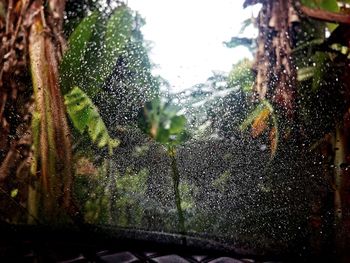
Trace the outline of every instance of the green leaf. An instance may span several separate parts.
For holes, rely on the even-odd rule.
[[[113,12],[105,26],[103,21],[101,21],[99,36],[96,36],[96,40],[87,57],[86,60],[88,68],[86,77],[87,81],[85,85],[89,87],[87,90],[95,89],[101,86],[105,80],[112,72],[115,67],[118,58],[123,53],[125,48],[131,37],[133,26],[133,17],[130,9],[125,6],[120,6]],[[95,95],[92,91],[90,96]]]
[[[77,77],[78,81],[76,85],[82,88],[82,89],[88,96],[92,98],[99,93],[102,84],[104,80],[104,75],[102,75],[104,69],[105,57],[105,42],[106,20],[106,16],[99,16],[96,22],[94,30],[90,40],[87,45],[83,60],[81,62],[81,71]]]
[[[114,148],[116,148],[119,144],[119,140],[111,138],[105,125],[99,113],[97,108],[86,94],[78,87],[74,87],[69,93],[65,95],[65,105],[66,105],[68,114],[75,128],[82,134],[87,131],[92,141],[92,142],[96,143],[99,148],[108,147],[110,154],[112,154]]]
[[[332,23],[326,23],[327,27],[327,29],[330,31],[328,32],[333,32],[338,26],[338,24]]]
[[[313,55],[312,59],[314,62],[314,70],[312,86],[312,90],[314,91],[318,90],[323,79],[324,75],[326,72],[326,66],[327,54],[324,52],[317,52]]]
[[[62,76],[61,81],[65,91],[64,93],[68,92],[69,88],[73,86],[80,86],[90,98],[100,92],[100,88],[108,76],[110,76],[114,68],[118,58],[123,54],[132,34],[134,18],[130,9],[124,5],[115,9],[108,20],[97,11],[83,20],[69,38],[69,48],[65,55],[60,67]]]
[[[175,116],[172,118],[171,119],[170,129],[169,130],[170,134],[176,134],[180,133],[184,130],[186,122],[186,120],[185,116],[181,115],[182,116]]]
[[[98,12],[94,12],[89,16],[83,19],[71,35],[68,40],[68,49],[64,55],[63,59],[60,65],[61,82],[64,93],[68,92],[71,87],[75,85],[79,85],[79,77],[82,72],[82,61],[84,61],[84,56],[86,52],[88,44],[93,34],[99,14]]]
[[[301,3],[306,6],[311,7],[309,8],[321,9],[332,12],[338,12],[339,10],[339,8],[336,0],[301,0]]]
[[[327,66],[327,61],[329,60],[329,56],[326,52],[322,52],[318,51],[311,57],[312,65],[313,66],[303,67],[305,68],[300,68],[297,73],[297,77],[298,81],[303,81],[307,80],[312,79],[311,88],[313,92],[317,91],[320,87],[323,81],[325,74],[327,71],[329,66]]]
[[[10,196],[13,198],[15,198],[16,197],[18,193],[18,189],[15,189],[11,190]]]
[[[324,43],[324,39],[319,38],[315,38],[317,39],[314,39],[305,43],[303,43],[292,50],[292,54],[293,53],[301,51],[305,51],[303,50],[308,49],[315,47],[316,47]]]
[[[314,75],[314,67],[306,67],[298,69],[297,74],[297,80],[300,81],[304,81],[309,79],[313,77]]]
[[[157,140],[155,141],[161,142],[159,143],[165,144],[169,142],[170,142],[170,134],[169,130],[164,128],[165,127],[160,127],[158,130],[157,134],[155,139]]]
[[[320,6],[321,8],[331,12],[339,12],[340,10],[339,6],[338,5],[336,0],[322,0]],[[339,24],[331,23],[326,23],[327,27],[330,32],[333,32],[338,25]]]
[[[149,135],[157,141],[163,144],[171,145],[175,145],[183,142],[188,139],[188,135],[185,131],[186,119],[184,115],[178,115],[178,111],[177,107],[168,103],[162,103],[159,98],[156,98],[150,102],[146,103],[145,107],[140,111],[139,116],[139,120],[138,124],[140,129],[142,129],[145,133]]]
[[[121,51],[123,50],[130,39],[133,27],[133,17],[129,8],[125,6],[120,6],[122,7],[117,8],[108,21],[106,30],[105,43],[106,43],[107,59],[110,60],[115,61],[118,56],[119,56]]]
[[[320,2],[320,6],[318,6],[322,9],[332,12],[339,12],[339,7],[336,0],[323,0],[321,1]]]

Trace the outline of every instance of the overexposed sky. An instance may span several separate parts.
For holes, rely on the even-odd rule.
[[[239,47],[234,49],[228,49],[223,45],[223,41],[227,41],[233,36],[237,35],[241,27],[241,23],[252,15],[253,8],[242,9],[243,0],[129,0],[128,4],[133,10],[137,10],[146,21],[146,25],[142,29],[145,39],[153,42],[153,47],[150,55],[151,61],[159,66],[154,70],[154,74],[158,74],[169,81],[172,91],[180,91],[189,88],[194,85],[203,82],[212,75],[212,71],[223,71],[228,72],[231,68],[232,64],[245,57],[252,57],[247,49],[243,47]]]

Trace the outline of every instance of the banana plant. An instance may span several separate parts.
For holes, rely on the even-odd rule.
[[[82,20],[68,39],[68,49],[63,58],[60,68],[61,83],[68,114],[75,128],[83,135],[86,131],[92,142],[97,144],[98,148],[108,147],[109,153],[113,154],[113,149],[119,145],[119,141],[110,137],[107,128],[100,115],[97,108],[91,99],[99,92],[102,85],[113,70],[117,59],[128,42],[131,36],[133,23],[131,11],[125,5],[121,5],[112,12],[108,19],[97,10]]]
[[[124,48],[129,42],[132,36],[133,24],[133,17],[130,9],[126,5],[121,5],[115,9],[109,17],[97,11],[83,19],[68,39],[68,45],[69,49],[66,53],[60,66],[61,80],[63,92],[66,93],[74,87],[79,86],[88,96],[92,97],[100,91],[101,85],[105,82],[106,78],[110,76],[115,66],[117,59],[122,53]]]
[[[127,45],[132,37],[133,24],[134,20],[131,10],[125,5],[120,5],[108,15],[95,11],[81,21],[68,39],[68,48],[60,65],[60,76],[61,88],[64,95],[64,103],[66,107],[67,113],[75,129],[82,135],[87,135],[92,143],[99,148],[107,148],[111,157],[115,148],[119,145],[120,141],[110,136],[108,129],[99,112],[98,107],[94,105],[93,100],[101,91],[102,86],[106,80],[112,73],[116,65],[118,57],[122,55]],[[109,176],[113,185],[114,179],[110,170],[110,166],[111,158],[106,161],[106,172]],[[115,195],[111,186],[111,197]],[[114,202],[112,197],[109,202]],[[113,220],[111,213],[109,217]]]
[[[99,113],[97,107],[93,103],[89,97],[78,87],[74,87],[69,93],[65,95],[65,102],[67,109],[68,114],[70,117],[75,128],[82,134],[87,132],[93,143],[97,143],[100,148],[107,146],[109,151],[110,156],[113,152],[113,149],[119,145],[120,141],[116,139],[112,139],[108,132],[107,128],[104,123]]]
[[[146,103],[146,104],[139,114],[139,128],[153,139],[166,147],[168,155],[171,161],[172,176],[175,199],[179,222],[180,233],[185,233],[185,221],[183,211],[181,204],[181,198],[179,186],[180,178],[176,157],[176,146],[186,141],[189,136],[185,129],[186,119],[184,115],[179,114],[179,109],[175,106],[168,103],[165,103],[158,98]]]

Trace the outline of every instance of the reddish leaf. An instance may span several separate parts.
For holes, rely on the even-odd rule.
[[[262,134],[267,127],[268,126],[267,123],[270,115],[270,111],[268,108],[264,108],[255,119],[252,125],[252,129],[251,133],[253,138],[255,138]]]

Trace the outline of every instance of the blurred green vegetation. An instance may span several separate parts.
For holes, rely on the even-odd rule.
[[[83,72],[70,75],[72,68],[67,69],[63,75],[62,84],[66,74],[69,82],[78,85],[90,98],[93,108],[98,109],[101,120],[105,120],[105,126],[121,142],[110,157],[92,146],[88,161],[99,171],[108,160],[116,164],[105,171],[104,178],[100,171],[93,177],[76,176],[78,181],[100,185],[87,191],[84,187],[75,189],[78,193],[85,192],[85,196],[76,199],[86,200],[84,205],[88,222],[103,222],[125,227],[185,232],[222,233],[236,231],[238,236],[247,234],[246,230],[237,231],[236,227],[248,222],[250,213],[266,213],[270,203],[269,195],[278,193],[283,197],[276,204],[282,210],[305,212],[302,208],[283,207],[283,202],[291,196],[273,188],[275,174],[284,173],[283,177],[287,188],[294,189],[294,181],[287,178],[285,169],[293,170],[295,165],[301,165],[302,161],[297,158],[287,164],[283,154],[290,146],[286,140],[288,132],[296,127],[285,126],[281,134],[277,106],[268,98],[258,102],[254,97],[254,87],[256,75],[254,60],[244,59],[233,64],[230,72],[214,72],[206,81],[178,94],[159,94],[159,78],[149,74],[152,67],[147,54],[148,50],[139,28],[145,21],[125,6],[109,11],[109,19],[96,18],[96,11],[82,21],[76,30],[82,38],[74,40],[74,31],[69,43],[78,42],[76,55],[67,54],[61,70],[67,65]],[[300,23],[303,32],[313,32],[306,36],[298,35],[296,48],[292,51],[297,69],[300,119],[299,128],[306,129],[307,142],[321,137],[329,131],[329,126],[318,126],[325,122],[334,127],[335,113],[342,113],[341,102],[321,101],[314,98],[322,95],[323,89],[333,90],[333,83],[326,79],[337,75],[337,52],[318,50],[326,40],[324,32],[327,24],[307,21]],[[90,61],[79,45],[92,37],[91,47],[105,46],[107,51],[99,50],[102,58],[101,63],[106,63],[105,58],[109,56],[107,64],[97,67],[108,73],[97,72],[98,78],[90,81],[91,76],[83,76],[92,69],[74,67],[75,58],[83,56],[85,61]],[[252,53],[256,51],[255,38],[247,41],[240,37],[234,37],[225,45],[229,48],[247,44]],[[108,51],[108,44],[96,44],[107,40],[112,28],[118,33],[111,44],[116,50]],[[257,200],[248,206],[257,210],[249,212],[241,205],[257,195]],[[255,25],[255,18],[250,18],[242,24],[241,34],[248,26]],[[191,163],[191,154],[203,159],[202,164]],[[202,152],[216,149],[210,157],[204,157]],[[198,143],[197,153],[189,145]],[[332,104],[334,114],[325,109]],[[278,163],[284,163],[284,172],[280,170]],[[286,215],[277,214],[275,218],[282,218]],[[240,205],[228,204],[232,200]],[[98,37],[93,37],[94,31],[98,32]],[[298,180],[308,180],[301,175]],[[218,161],[206,165],[212,159]],[[92,60],[91,65],[100,65]],[[235,214],[245,216],[233,218]],[[136,132],[137,126],[143,133]],[[328,9],[328,3],[321,7]],[[77,155],[83,152],[77,148]],[[315,108],[314,101],[320,104]],[[265,177],[264,181],[255,180]],[[87,143],[83,139],[82,147]],[[232,228],[228,223],[232,219]],[[76,116],[81,121],[85,118]],[[310,127],[318,127],[315,131]],[[276,154],[278,159],[272,160]],[[220,212],[226,216],[220,217]],[[74,119],[73,108],[71,115]]]

